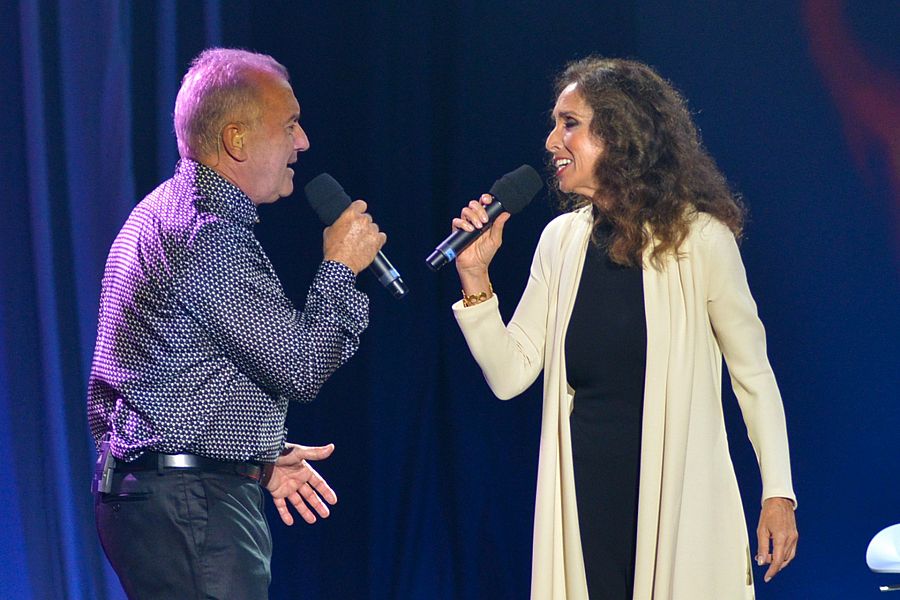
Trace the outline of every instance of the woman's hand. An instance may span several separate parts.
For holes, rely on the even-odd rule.
[[[786,498],[767,498],[763,503],[757,532],[758,538],[757,564],[761,566],[766,564],[770,565],[764,577],[764,581],[768,582],[795,557],[798,539],[798,532],[795,518],[793,502]]]
[[[504,212],[494,220],[489,229],[456,257],[456,266],[464,291],[468,294],[476,294],[489,289],[488,267],[502,243],[503,228],[511,214]],[[488,205],[494,200],[490,194],[483,194],[480,199],[471,201],[461,212],[461,217],[452,220],[452,230],[476,231],[487,226],[488,216],[484,207]]]

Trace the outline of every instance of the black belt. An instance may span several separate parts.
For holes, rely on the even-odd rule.
[[[130,462],[116,461],[115,472],[130,472],[156,470],[161,471],[176,469],[193,469],[208,472],[235,474],[251,479],[257,482],[263,482],[267,477],[267,465],[250,462],[224,461],[191,454],[167,454],[148,452]]]

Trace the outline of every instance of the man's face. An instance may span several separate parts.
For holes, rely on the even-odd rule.
[[[247,159],[243,167],[245,175],[242,188],[255,205],[274,202],[292,193],[294,171],[289,165],[296,162],[298,153],[309,149],[309,141],[306,134],[299,124],[300,108],[289,83],[275,75],[261,74],[259,78],[260,100],[260,116],[250,127],[243,139]]]

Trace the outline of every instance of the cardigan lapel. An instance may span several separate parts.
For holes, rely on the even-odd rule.
[[[634,591],[634,600],[648,600],[653,597],[658,546],[660,509],[661,483],[663,468],[663,452],[666,429],[667,382],[669,370],[669,354],[671,339],[670,291],[666,275],[668,269],[661,271],[654,268],[648,260],[652,246],[644,256],[643,275],[645,314],[647,326],[647,342],[640,473]]]
[[[572,454],[570,424],[573,396],[568,385],[565,364],[565,337],[581,278],[592,222],[589,209],[581,209],[572,222],[570,231],[564,236],[560,253],[561,261],[555,272],[560,273],[557,291],[557,308],[554,326],[555,332],[548,338],[553,340],[552,352],[553,370],[558,374],[548,379],[555,388],[554,392],[557,398],[558,426],[556,436],[559,441],[556,467],[560,492],[557,502],[562,529],[558,556],[564,565],[566,588],[564,597],[587,597],[587,586],[581,550],[580,530],[578,526]]]

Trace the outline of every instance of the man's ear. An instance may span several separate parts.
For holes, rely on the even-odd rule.
[[[246,128],[240,123],[230,123],[222,129],[222,143],[224,149],[232,159],[238,162],[244,162],[247,158],[247,153],[245,147],[245,135],[247,132]]]

